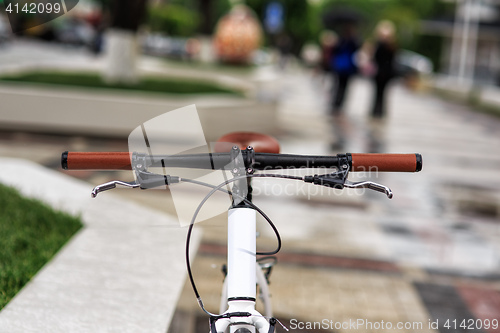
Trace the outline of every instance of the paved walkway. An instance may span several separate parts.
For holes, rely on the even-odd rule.
[[[352,175],[352,180],[369,178],[392,188],[395,199],[389,200],[379,193],[368,193],[327,191],[319,192],[317,187],[297,187],[297,195],[272,195],[283,190],[282,181],[255,182],[262,192],[255,202],[266,211],[277,225],[284,241],[278,264],[273,271],[271,283],[275,312],[288,327],[292,318],[302,321],[320,321],[324,319],[340,322],[360,319],[371,322],[422,323],[422,328],[394,329],[399,332],[435,331],[428,323],[438,320],[440,332],[466,332],[463,328],[445,329],[446,320],[492,319],[500,313],[500,229],[498,225],[500,210],[500,119],[476,113],[463,106],[444,101],[427,94],[410,92],[401,86],[394,86],[391,93],[388,119],[374,124],[367,116],[370,100],[371,83],[363,80],[353,81],[341,126],[327,115],[328,88],[308,72],[296,69],[282,73],[279,118],[281,131],[276,134],[282,145],[282,153],[324,154],[341,152],[420,152],[425,159],[422,173],[406,174]],[[56,167],[60,152],[67,149],[90,150],[95,147],[117,150],[126,149],[126,141],[40,136],[32,134],[4,133],[0,139],[0,155],[26,157],[50,167]],[[210,310],[217,311],[225,240],[223,217],[199,225],[204,229],[203,240],[195,264],[195,272],[201,294]],[[191,290],[185,285],[170,332],[206,331],[206,318],[198,309]],[[153,198],[151,194],[124,190],[116,193],[147,205],[173,212],[170,198]],[[95,184],[114,178],[129,179],[127,174],[81,172],[77,175]],[[274,246],[274,240],[270,231],[262,226],[259,246]],[[187,318],[192,325],[176,330],[178,322]],[[344,141],[342,149],[331,149],[340,136]],[[358,328],[358,332],[376,332],[381,330]],[[477,332],[500,332],[493,329],[482,329]],[[346,332],[354,329],[335,329],[329,331]]]

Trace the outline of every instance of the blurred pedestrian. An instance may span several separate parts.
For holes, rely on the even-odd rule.
[[[330,69],[331,64],[331,60],[333,49],[337,43],[338,39],[337,35],[334,31],[326,30],[321,33],[320,37],[321,51],[321,56],[320,69],[324,75],[330,75],[331,67]]]
[[[355,34],[355,26],[352,24],[347,24],[342,28],[342,33],[338,41],[333,48],[330,62],[330,66],[333,77],[332,102],[331,113],[336,116],[341,114],[350,79],[357,71],[355,56],[360,46]]]
[[[386,101],[386,90],[389,83],[395,75],[394,64],[397,48],[395,37],[395,27],[392,22],[384,20],[378,23],[375,30],[376,38],[376,43],[374,47],[373,61],[375,72],[374,78],[375,90],[371,115],[375,118],[382,118],[386,113]]]

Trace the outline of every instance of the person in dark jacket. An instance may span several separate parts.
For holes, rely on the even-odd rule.
[[[347,92],[350,80],[354,74],[356,74],[358,69],[355,60],[355,55],[358,50],[360,45],[355,35],[355,26],[348,25],[344,27],[343,32],[332,50],[331,65],[331,69],[333,76],[334,85],[333,86],[331,113],[336,116],[342,114],[342,109]]]
[[[376,28],[376,32],[377,40],[375,46],[373,58],[373,63],[375,66],[375,73],[374,77],[375,89],[373,104],[371,112],[372,117],[377,118],[382,118],[386,113],[386,101],[385,103],[387,86],[391,80],[395,75],[394,64],[397,48],[395,37],[395,28],[393,23],[389,21],[381,21]]]

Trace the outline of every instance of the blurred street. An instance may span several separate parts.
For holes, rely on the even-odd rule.
[[[389,113],[386,119],[374,121],[367,116],[373,87],[367,79],[356,79],[350,89],[343,117],[335,120],[328,113],[330,87],[316,74],[293,64],[282,73],[271,66],[265,70],[278,77],[277,137],[284,153],[311,154],[335,154],[339,152],[417,152],[423,155],[423,171],[415,174],[394,174],[350,175],[353,181],[369,179],[391,187],[395,199],[389,200],[382,194],[346,190],[342,192],[310,187],[297,187],[298,194],[280,193],[284,181],[266,180],[254,181],[254,187],[264,189],[254,201],[275,221],[283,240],[283,247],[271,277],[271,285],[275,314],[288,327],[292,318],[302,321],[321,321],[325,319],[341,322],[360,319],[376,322],[423,322],[423,329],[393,329],[399,332],[431,332],[428,322],[438,319],[440,332],[449,332],[443,326],[447,320],[480,319],[498,319],[500,305],[500,119],[478,113],[466,106],[443,100],[429,93],[412,91],[399,83],[392,86],[389,97]],[[0,155],[25,158],[58,170],[61,151],[127,150],[127,139],[60,135],[12,130],[2,132],[0,138]],[[210,311],[217,311],[222,277],[221,266],[225,261],[225,216],[220,216],[199,225],[205,232],[195,263],[194,272],[204,301]],[[190,320],[192,332],[205,332],[207,319],[198,308],[190,287],[186,284],[170,332],[188,332],[185,320]],[[175,212],[168,196],[155,197],[157,193],[116,190],[119,194],[155,208]],[[87,180],[94,185],[113,179],[132,180],[128,173],[79,172],[69,174]],[[30,43],[17,45],[14,49],[29,57],[63,62],[72,51],[54,56],[37,47],[40,53],[26,52]],[[0,51],[0,71],[23,61],[16,51]],[[99,60],[82,54],[78,61],[71,56],[71,67],[99,67]],[[269,228],[262,222],[258,246],[273,247],[275,241]],[[458,326],[453,332],[467,332]],[[492,329],[475,332],[500,332]]]
[[[61,69],[97,69],[102,67],[103,59],[92,54],[91,52],[79,47],[27,39],[15,39],[8,44],[0,46],[0,73],[5,73],[16,72],[20,70],[52,68],[57,67]]]

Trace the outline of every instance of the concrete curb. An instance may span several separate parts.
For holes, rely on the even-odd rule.
[[[94,200],[90,199],[91,185],[54,171],[46,169],[34,163],[17,159],[1,158],[0,182],[18,188],[24,195],[37,198],[60,210],[81,216],[85,226],[16,296],[0,313],[0,332],[10,333],[45,332],[49,333],[110,332],[166,332],[176,306],[185,278],[184,247],[186,229],[179,227],[176,219],[115,197],[108,194]],[[195,234],[193,247],[195,251],[200,240],[200,234]]]
[[[97,136],[126,138],[134,128],[143,122],[170,111],[195,103],[208,140],[216,141],[221,134],[242,130],[270,133],[276,130],[276,103],[264,103],[251,99],[245,99],[228,96],[204,96],[196,95],[183,97],[175,96],[167,97],[156,94],[125,93],[114,91],[104,91],[93,89],[82,89],[81,91],[65,87],[24,84],[12,84],[7,86],[3,83],[0,87],[0,98],[5,111],[0,114],[0,128],[76,135],[80,134]]]

